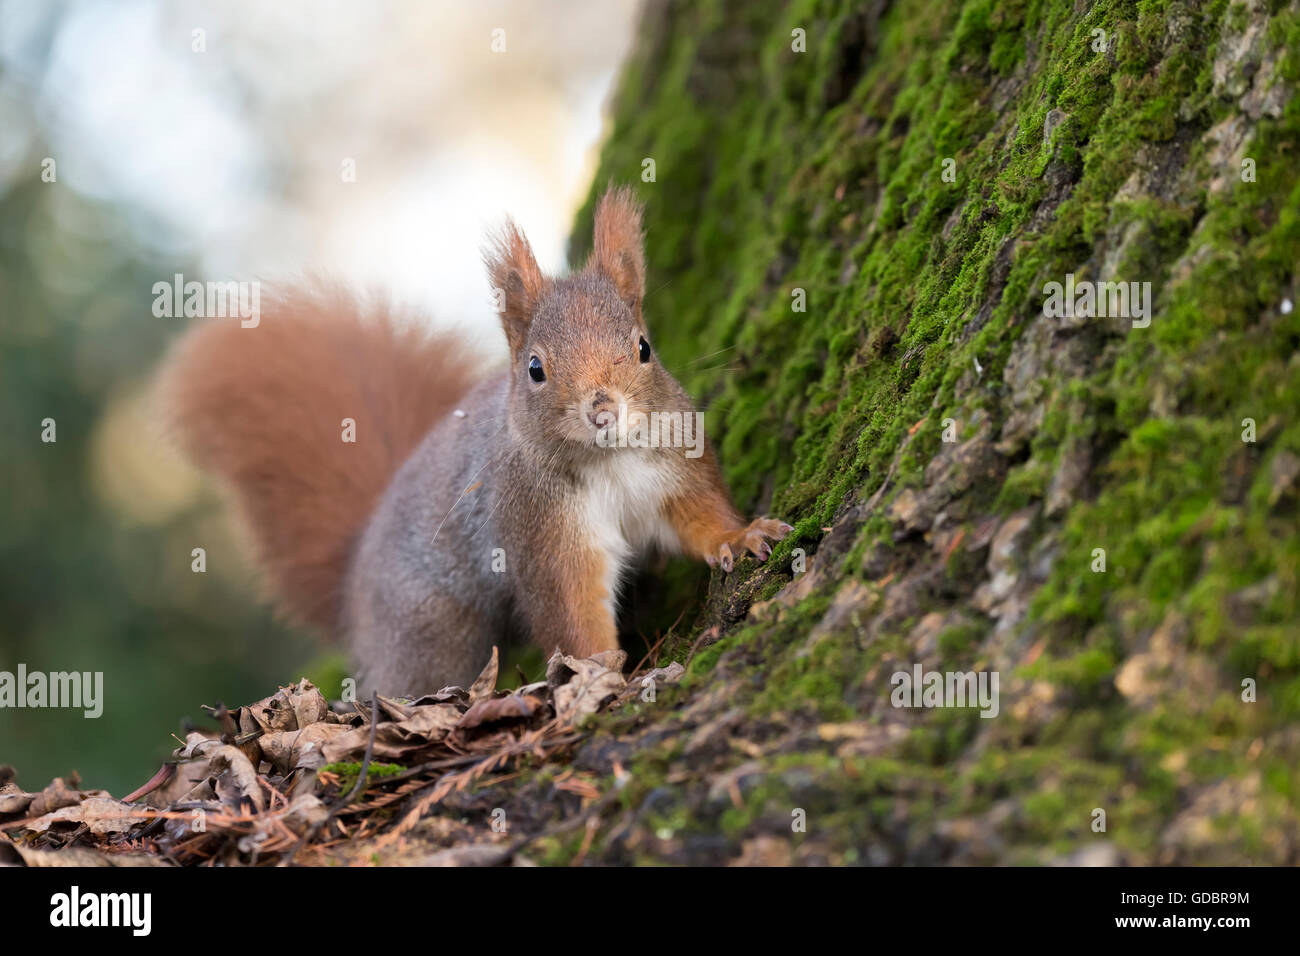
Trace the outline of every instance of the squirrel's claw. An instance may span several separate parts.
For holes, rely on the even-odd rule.
[[[728,540],[720,542],[714,553],[704,557],[711,568],[720,565],[725,572],[731,572],[734,566],[736,553],[747,551],[753,554],[759,563],[763,563],[772,553],[772,542],[781,540],[793,529],[791,525],[775,519],[765,518],[757,518],[746,527],[733,534]]]
[[[772,542],[781,540],[793,529],[790,525],[775,519],[765,518],[756,518],[746,529],[743,536],[744,546],[762,563],[772,552]]]

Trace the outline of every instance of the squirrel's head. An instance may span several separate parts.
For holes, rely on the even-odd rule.
[[[647,415],[663,402],[666,373],[656,359],[641,313],[645,277],[641,209],[627,187],[607,190],[595,210],[593,251],[581,273],[557,279],[543,275],[522,232],[509,221],[485,256],[510,351],[511,405],[512,424],[540,441],[593,447],[609,441],[619,420],[621,406]]]

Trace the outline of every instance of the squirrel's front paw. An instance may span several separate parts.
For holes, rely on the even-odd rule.
[[[726,573],[732,571],[736,555],[749,550],[761,564],[771,554],[772,546],[768,539],[779,541],[792,530],[792,526],[779,520],[767,518],[756,518],[746,527],[729,533],[722,537],[704,558],[711,568],[719,564]]]

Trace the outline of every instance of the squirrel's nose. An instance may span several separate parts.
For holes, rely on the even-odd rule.
[[[614,409],[614,404],[609,395],[603,391],[599,391],[593,397],[587,415],[588,419],[592,425],[599,429],[610,427],[616,422],[617,418]]]

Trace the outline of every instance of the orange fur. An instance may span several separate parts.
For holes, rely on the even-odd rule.
[[[550,284],[539,268],[528,240],[513,221],[508,220],[484,252],[484,261],[494,293],[503,296],[501,303],[501,322],[512,354],[521,349],[534,313],[542,296]]]
[[[729,571],[745,552],[751,552],[763,561],[771,551],[768,539],[780,541],[791,528],[777,519],[757,518],[747,524],[734,508],[711,455],[705,459],[709,464],[693,476],[692,486],[682,494],[666,503],[665,514],[677,533],[683,552]]]
[[[339,290],[298,291],[268,302],[257,327],[244,328],[235,320],[211,319],[184,337],[175,347],[160,383],[166,417],[195,464],[218,475],[232,491],[272,590],[294,618],[334,633],[339,624],[340,590],[353,542],[397,468],[431,427],[471,385],[476,364],[461,341],[446,333],[434,334],[399,319],[381,305],[365,305]],[[356,421],[356,443],[342,441],[344,418]]]
[[[601,271],[612,281],[620,296],[629,306],[637,320],[641,320],[641,301],[644,295],[645,275],[644,250],[641,208],[630,189],[625,186],[608,190],[601,198],[594,213],[593,232],[593,249],[586,268]]]
[[[607,595],[601,582],[604,574],[605,559],[597,552],[581,549],[565,555],[563,560],[564,572],[555,580],[561,613],[556,619],[562,623],[563,630],[559,633],[556,648],[569,655],[584,659],[598,652],[619,648],[615,621],[607,610]]]

